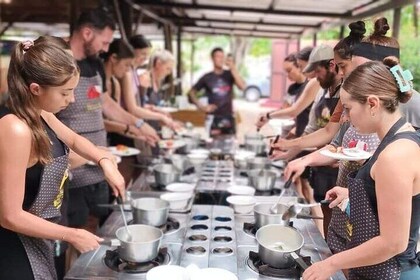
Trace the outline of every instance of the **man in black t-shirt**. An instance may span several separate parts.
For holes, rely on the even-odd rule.
[[[239,73],[234,64],[232,57],[228,56],[226,60],[223,50],[220,48],[214,48],[211,53],[211,57],[214,69],[210,72],[201,77],[188,93],[191,100],[200,110],[214,117],[211,127],[210,135],[214,136],[222,134],[235,134],[235,124],[233,114],[233,106],[232,102],[233,98],[233,85],[235,84],[238,88],[242,90],[245,88],[245,81],[240,77]],[[204,89],[205,93],[208,98],[208,105],[204,105],[200,103],[196,96],[196,93]],[[224,70],[223,67],[224,64],[229,67],[229,70]]]

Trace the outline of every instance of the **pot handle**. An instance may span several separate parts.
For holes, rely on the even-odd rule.
[[[295,252],[291,252],[290,255],[299,266],[304,270],[305,270],[309,267],[307,263],[297,254]]]
[[[99,242],[100,245],[105,245],[111,247],[117,247],[121,245],[120,241],[117,239],[104,239],[104,240]]]

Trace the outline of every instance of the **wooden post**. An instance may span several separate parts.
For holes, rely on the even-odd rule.
[[[177,79],[179,79],[179,82],[176,87],[176,91],[175,94],[177,95],[181,95],[182,93],[182,84],[181,80],[182,76],[182,40],[181,42],[182,36],[182,25],[180,24],[178,25],[177,36]]]
[[[129,38],[132,36],[133,32],[133,8],[130,4],[125,1],[121,1],[120,4],[120,8],[122,20],[123,25],[125,33],[127,38]]]
[[[340,26],[339,38],[340,40],[344,38],[344,36],[345,26],[343,25]]]
[[[314,33],[313,36],[313,46],[315,47],[317,44],[317,33]]]
[[[393,23],[393,28],[392,37],[393,37],[398,40],[400,28],[401,12],[401,8],[396,8],[395,10],[394,8]]]

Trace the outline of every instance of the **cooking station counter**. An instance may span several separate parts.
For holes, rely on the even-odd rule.
[[[250,252],[258,252],[258,244],[254,236],[256,230],[251,228],[254,221],[253,215],[234,215],[231,208],[224,206],[202,205],[193,205],[191,213],[179,214],[170,214],[170,218],[179,223],[179,228],[167,230],[163,238],[161,248],[167,248],[161,251],[162,256],[152,264],[147,264],[146,268],[141,268],[140,272],[136,273],[125,271],[126,267],[117,259],[116,268],[109,264],[109,257],[113,257],[115,247],[101,245],[97,250],[81,255],[76,261],[65,277],[65,279],[146,279],[146,270],[160,264],[167,264],[180,265],[184,267],[194,264],[201,268],[210,267],[217,267],[229,270],[236,274],[240,280],[245,279],[300,279],[296,277],[290,277],[287,273],[295,273],[297,271],[288,272],[280,277],[263,275],[258,272],[259,261],[252,259],[256,255]],[[300,253],[303,256],[307,256],[314,262],[324,259],[332,254],[331,253],[312,220],[293,219],[293,226],[301,232],[305,241]],[[102,232],[106,238],[113,237],[113,232],[122,225],[122,221],[116,215],[121,213],[114,213],[107,222]],[[341,280],[345,279],[341,273],[337,273],[332,279]]]

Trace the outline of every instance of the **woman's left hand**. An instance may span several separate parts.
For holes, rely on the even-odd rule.
[[[302,279],[305,280],[327,280],[335,273],[335,269],[329,264],[328,260],[324,260],[324,261],[317,262],[313,264],[303,272]]]

